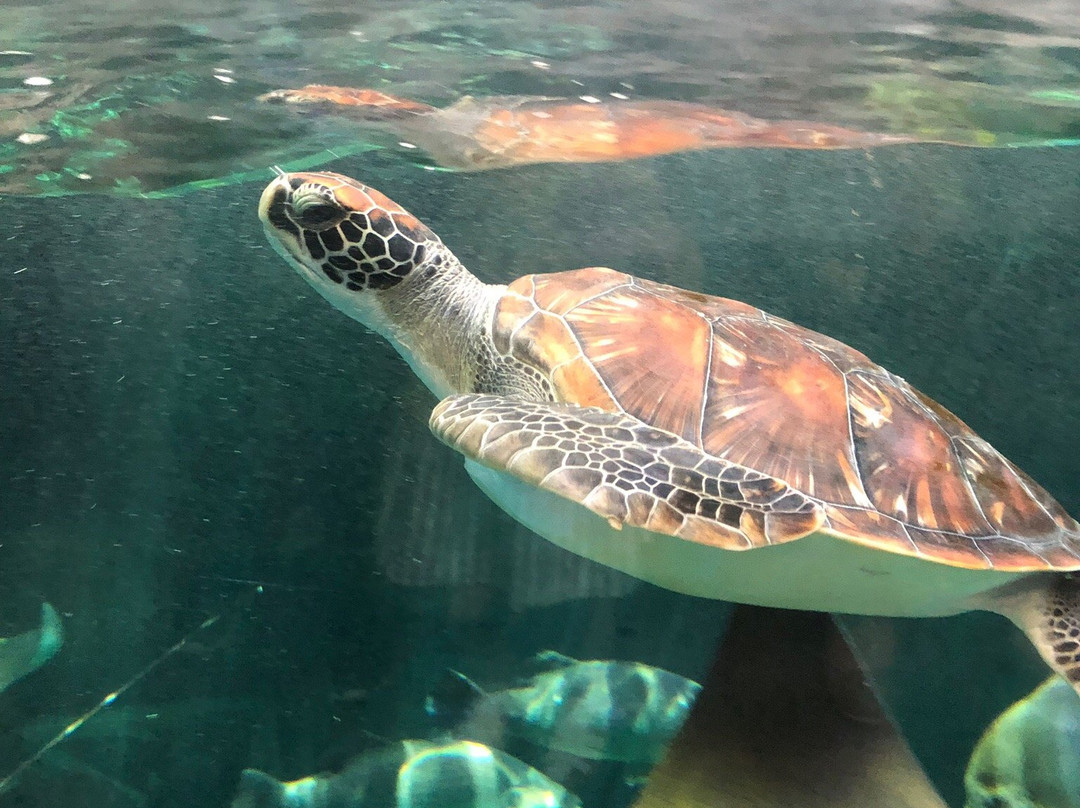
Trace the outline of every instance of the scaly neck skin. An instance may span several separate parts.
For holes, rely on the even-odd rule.
[[[432,392],[438,397],[474,391],[478,341],[490,340],[490,329],[495,306],[505,287],[485,284],[469,272],[449,251],[443,249],[444,263],[437,268],[427,263],[415,268],[399,285],[377,292],[366,292],[359,320],[388,339]]]

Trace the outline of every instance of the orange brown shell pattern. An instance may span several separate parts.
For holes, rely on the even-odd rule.
[[[844,344],[741,303],[639,279],[604,267],[522,277],[509,287],[494,315],[493,334],[497,348],[546,373],[560,400],[628,414],[685,438],[712,455],[774,477],[820,502],[825,514],[824,529],[847,540],[897,553],[930,558],[954,566],[1015,571],[1080,568],[1080,527],[1045,490],[1015,467],[950,412]]]
[[[466,99],[443,111],[447,120],[476,116],[471,136],[480,151],[472,156],[482,168],[488,162],[503,165],[549,162],[586,162],[630,159],[697,149],[746,147],[757,148],[822,149],[864,148],[910,142],[912,138],[858,131],[820,122],[762,120],[740,112],[675,101],[661,100],[592,103],[520,98]]]

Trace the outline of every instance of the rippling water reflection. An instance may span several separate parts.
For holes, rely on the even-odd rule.
[[[445,106],[465,95],[517,94],[568,97],[587,95],[694,101],[766,118],[816,120],[849,127],[988,146],[1072,142],[1080,137],[1080,21],[1070,0],[1025,3],[1021,14],[1000,0],[984,0],[958,8],[941,0],[881,3],[869,8],[853,0],[725,3],[671,0],[628,5],[620,2],[371,2],[349,8],[324,0],[230,3],[186,2],[181,10],[162,2],[65,2],[62,15],[50,4],[17,0],[0,6],[0,29],[8,33],[0,58],[0,190],[12,193],[62,193],[89,190],[134,193],[174,188],[185,183],[223,179],[277,162],[297,167],[366,148],[393,148],[417,160],[391,138],[334,117],[311,119],[256,103],[256,96],[271,89],[317,83],[371,87]]]

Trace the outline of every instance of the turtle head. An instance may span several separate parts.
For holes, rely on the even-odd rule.
[[[412,116],[434,113],[436,109],[429,105],[390,95],[374,89],[341,87],[324,85],[307,85],[298,89],[279,89],[258,96],[256,100],[273,104],[284,104],[314,111],[340,111],[344,108],[354,115],[369,121],[390,121]]]
[[[349,313],[360,304],[358,298],[391,289],[401,283],[418,267],[426,263],[442,263],[440,256],[445,249],[436,235],[415,217],[381,193],[345,176],[332,173],[281,173],[263,192],[259,207],[259,215],[271,244],[310,283],[336,306]]]

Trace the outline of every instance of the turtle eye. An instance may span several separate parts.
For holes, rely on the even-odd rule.
[[[302,193],[302,189],[295,196],[290,207],[293,220],[304,229],[320,231],[336,225],[344,219],[347,214],[337,202],[321,193]]]
[[[320,203],[305,207],[300,213],[300,218],[305,225],[323,225],[328,223],[332,220],[337,217],[339,212],[336,206],[328,203]]]

